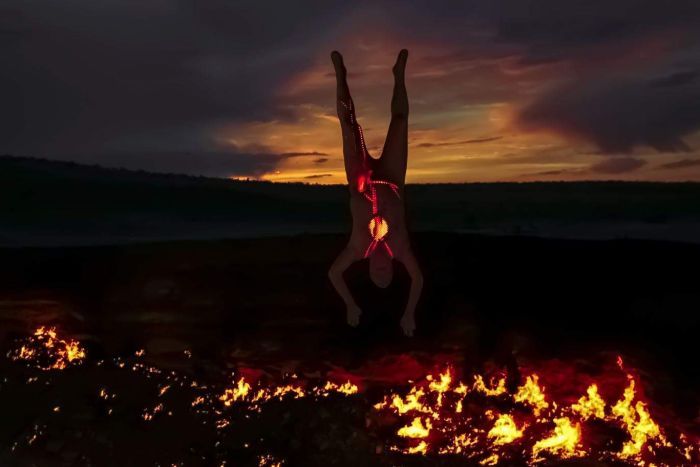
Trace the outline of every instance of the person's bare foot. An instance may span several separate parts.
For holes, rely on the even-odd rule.
[[[392,69],[395,76],[400,77],[404,77],[405,70],[408,54],[408,49],[402,49],[399,53],[395,64]]]
[[[335,69],[336,75],[341,76],[345,76],[346,72],[342,55],[337,51],[331,51],[331,59],[333,63]]]
[[[358,326],[362,312],[362,311],[357,305],[347,306],[347,321],[350,326],[354,327]]]

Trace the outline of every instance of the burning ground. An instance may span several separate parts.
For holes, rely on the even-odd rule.
[[[282,465],[350,463],[353,457],[378,465],[433,463],[477,465],[564,465],[573,460],[586,460],[603,465],[669,466],[700,465],[700,439],[661,408],[655,410],[644,394],[640,376],[626,367],[620,355],[612,365],[599,356],[599,362],[586,361],[586,369],[578,362],[547,361],[522,365],[515,376],[496,368],[483,374],[458,374],[446,355],[434,359],[397,354],[349,373],[339,368],[284,374],[242,367],[219,372],[166,371],[150,364],[143,348],[128,356],[94,359],[78,340],[63,337],[54,327],[39,327],[30,337],[16,340],[6,354],[9,360],[0,393],[12,420],[33,419],[27,427],[13,434],[7,460],[30,465]],[[408,372],[423,376],[403,381],[390,381]],[[385,370],[390,377],[382,381],[367,376]],[[190,351],[182,352],[183,361],[195,358]],[[166,450],[161,444],[164,437],[174,443]],[[509,391],[507,380],[519,383]]]
[[[0,411],[0,464],[12,466],[113,465],[302,465],[592,465],[699,466],[698,435],[700,431],[695,341],[698,292],[694,279],[681,271],[700,260],[700,250],[694,246],[627,242],[568,242],[438,235],[416,237],[428,284],[419,317],[420,335],[410,340],[400,337],[396,304],[405,294],[401,270],[395,285],[379,294],[364,284],[361,265],[348,275],[365,313],[359,329],[347,329],[335,295],[324,282],[327,260],[343,243],[339,236],[224,242],[201,242],[98,248],[4,250],[0,267]]]

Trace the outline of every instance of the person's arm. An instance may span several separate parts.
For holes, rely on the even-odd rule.
[[[422,291],[423,283],[423,276],[419,266],[412,252],[410,250],[403,255],[401,259],[411,279],[411,283],[408,300],[404,314],[401,320],[401,326],[404,332],[408,336],[412,336],[415,329],[415,311]]]
[[[328,273],[329,278],[334,287],[343,300],[347,308],[347,315],[348,323],[353,326],[358,325],[361,311],[355,302],[349,289],[343,277],[343,273],[351,264],[360,259],[356,251],[350,247],[346,247],[338,256],[331,266]]]

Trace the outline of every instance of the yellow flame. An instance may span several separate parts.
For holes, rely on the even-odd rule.
[[[659,438],[662,442],[664,439],[660,432],[660,428],[652,419],[644,403],[640,401],[633,404],[635,393],[635,382],[633,378],[628,375],[629,383],[628,387],[624,391],[623,398],[616,403],[612,408],[612,414],[623,422],[629,434],[631,439],[624,443],[622,452],[619,454],[621,458],[628,458],[639,454],[647,440],[653,438]]]
[[[23,345],[15,355],[15,359],[35,362],[38,368],[45,370],[64,370],[69,364],[76,363],[81,363],[84,359],[86,355],[85,350],[81,347],[79,342],[74,340],[66,340],[59,338],[55,327],[49,327],[41,326],[35,330],[33,336],[30,340],[29,344]],[[47,367],[40,363],[42,354],[46,354],[50,358],[51,362]]]
[[[246,382],[244,378],[240,378],[237,383],[236,387],[232,388],[227,388],[223,394],[218,398],[223,402],[225,406],[229,406],[235,402],[244,399],[251,390],[251,386]]]
[[[452,381],[452,378],[449,367],[444,373],[440,374],[440,381],[435,381],[431,374],[426,377],[429,382],[429,389],[434,392],[438,393],[437,402],[437,406],[440,407],[442,406],[443,398],[443,394],[448,391],[449,388]]]
[[[504,394],[507,392],[505,385],[505,378],[499,379],[495,386],[492,384],[489,388],[485,384],[482,376],[477,374],[474,378],[475,380],[473,385],[473,389],[484,394],[488,396],[496,396]]]
[[[205,400],[206,399],[202,396],[197,396],[193,402],[191,403],[192,407],[198,406],[204,404]]]
[[[34,357],[35,353],[36,352],[32,349],[22,346],[20,350],[20,352],[18,356],[20,359],[28,360]]]
[[[429,388],[433,391],[441,393],[446,392],[449,388],[452,381],[452,377],[449,369],[440,375],[440,381],[434,381],[432,375],[429,375],[425,378],[430,381]]]
[[[499,462],[499,458],[498,454],[495,453],[480,461],[481,466],[482,465],[495,465]]]
[[[605,406],[605,402],[599,394],[598,389],[596,384],[591,384],[587,390],[587,395],[580,398],[577,403],[571,405],[571,409],[580,415],[584,420],[593,417],[602,419],[606,416],[604,412]]]
[[[240,402],[252,404],[252,408],[259,408],[258,403],[262,403],[270,401],[274,399],[281,399],[287,396],[291,396],[296,399],[305,397],[311,395],[326,397],[333,393],[343,394],[347,396],[355,394],[359,392],[359,388],[355,385],[348,381],[342,384],[338,384],[328,381],[325,385],[311,388],[308,391],[297,385],[290,384],[268,388],[262,387],[255,389],[242,377],[235,383],[234,387],[225,389],[218,399],[228,408],[235,403]],[[200,400],[197,404],[193,403],[193,406],[201,404],[204,400]],[[375,408],[380,408],[376,404]]]
[[[533,457],[537,461],[541,452],[545,452],[556,455],[562,458],[568,458],[578,454],[577,447],[579,445],[581,437],[580,424],[572,425],[571,421],[568,417],[554,418],[555,428],[553,434],[549,437],[536,442],[532,449]]]
[[[413,447],[408,448],[407,453],[410,454],[420,454],[425,455],[427,452],[428,445],[425,441],[421,441],[419,444]]]
[[[432,427],[429,417],[425,419],[426,422],[424,426],[420,417],[415,417],[410,425],[405,426],[399,429],[397,433],[399,436],[413,438],[426,438],[429,434]]]
[[[463,382],[459,382],[459,384],[455,387],[454,391],[456,394],[465,395],[467,394],[468,390],[468,386],[466,386]]]
[[[478,443],[478,438],[470,436],[466,433],[462,433],[452,437],[452,441],[450,445],[444,446],[446,447],[440,449],[439,454],[459,454],[474,446]]]
[[[550,405],[546,402],[543,390],[538,383],[539,378],[537,374],[526,377],[526,383],[519,387],[515,397],[516,402],[521,402],[529,405],[533,407],[533,411],[536,416],[539,416],[542,410],[546,409]]]
[[[427,412],[426,408],[422,402],[422,398],[426,394],[422,388],[418,388],[414,386],[404,398],[396,394],[392,395],[390,404],[388,404],[386,399],[382,402],[375,405],[375,409],[380,409],[388,405],[395,409],[399,414],[403,414],[412,411]]]
[[[284,461],[279,461],[275,459],[272,455],[266,454],[267,455],[262,455],[258,457],[259,467],[282,467]]]
[[[492,429],[488,432],[487,437],[490,438],[494,438],[493,445],[502,445],[511,443],[516,439],[523,437],[523,431],[518,429],[516,424],[512,416],[508,414],[502,414],[496,421]]]
[[[359,388],[355,385],[348,381],[341,385],[336,384],[329,381],[326,384],[320,392],[324,396],[334,392],[343,394],[350,395],[358,393]]]

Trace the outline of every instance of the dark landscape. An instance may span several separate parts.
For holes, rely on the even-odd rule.
[[[72,163],[4,156],[0,161],[0,246],[30,246],[108,244],[159,240],[275,237],[306,233],[344,233],[350,224],[347,186],[243,181],[109,169]],[[593,239],[633,238],[697,242],[700,237],[700,183],[611,182],[565,182],[442,184],[408,185],[406,196],[411,227],[418,232],[437,231]]]
[[[87,352],[83,364],[46,372],[21,359],[3,358],[0,400],[5,421],[0,430],[3,465],[275,465],[480,465],[489,456],[410,455],[390,450],[392,422],[373,418],[371,405],[383,395],[451,366],[458,375],[507,371],[509,384],[523,385],[528,368],[537,368],[546,394],[555,394],[566,369],[602,379],[619,356],[634,371],[653,418],[669,432],[684,432],[693,447],[679,465],[695,465],[700,427],[700,376],[696,368],[700,291],[694,269],[700,262],[700,244],[627,238],[596,240],[537,238],[519,230],[495,236],[456,233],[471,226],[509,225],[514,230],[540,219],[559,223],[634,222],[668,226],[700,218],[700,187],[694,184],[558,184],[409,186],[412,205],[423,207],[413,245],[426,277],[425,292],[418,309],[418,333],[412,340],[402,336],[397,323],[405,302],[407,277],[401,268],[388,290],[373,288],[366,274],[366,261],[354,265],[347,276],[365,314],[357,330],[346,326],[343,306],[327,280],[328,265],[345,243],[344,222],[345,188],[239,182],[161,176],[5,158],[2,174],[2,216],[6,247],[0,251],[0,339],[8,357],[40,326],[55,326],[62,335],[78,340]],[[309,384],[325,379],[358,384],[360,395],[270,401],[261,411],[232,411],[224,427],[216,428],[210,412],[194,410],[192,380],[218,394],[240,377],[279,382],[292,373]],[[176,234],[185,236],[197,222],[219,226],[262,225],[268,238],[212,239],[147,242],[137,240],[162,225],[164,238],[173,233],[168,218],[185,226]],[[427,210],[430,198],[448,189],[460,194],[463,209],[443,205]],[[545,465],[629,465],[618,459],[552,460]],[[107,244],[116,230],[126,238],[141,219],[152,223],[135,230],[133,241]],[[94,236],[93,246],[63,246],[88,233]],[[501,453],[508,465],[519,465],[519,454]],[[286,223],[303,225],[307,233],[285,231]],[[166,406],[149,418],[145,414],[161,400]],[[18,232],[32,232],[27,247]],[[145,378],[151,367],[163,372]],[[127,370],[140,361],[139,371]],[[31,246],[41,240],[49,246]]]
[[[700,467],[700,0],[564,0],[375,1],[367,2],[221,0],[93,1],[1,0],[0,5],[0,467]]]

